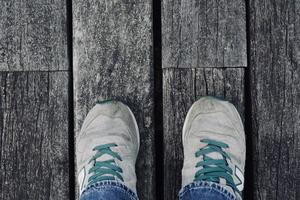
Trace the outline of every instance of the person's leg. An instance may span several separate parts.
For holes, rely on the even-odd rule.
[[[106,181],[102,181],[98,183],[97,183],[92,186],[85,189],[81,195],[80,200],[130,200],[136,200],[138,199],[135,193],[126,186],[124,184],[117,182]]]
[[[179,199],[184,200],[208,200],[212,199],[217,200],[241,200],[244,181],[245,153],[246,153],[245,136],[242,121],[236,109],[231,103],[211,97],[204,97],[193,104],[188,113],[184,124],[182,137],[184,152],[184,162],[182,172],[182,188],[179,194]]]
[[[97,104],[88,114],[83,123],[80,133],[77,137],[76,149],[77,171],[77,176],[80,193],[80,200],[104,200],[108,199],[129,200],[137,200],[136,187],[136,181],[135,164],[139,148],[139,133],[136,121],[130,109],[122,103],[115,101],[105,101]]]
[[[201,181],[196,181],[187,185],[183,188],[181,190],[179,194],[179,199],[182,200],[236,200],[237,198],[231,191],[219,184],[213,182]]]

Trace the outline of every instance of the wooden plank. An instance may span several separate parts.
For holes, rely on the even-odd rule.
[[[152,45],[151,15],[152,11],[151,1],[147,1],[139,2],[135,1],[125,2],[121,0],[111,1],[73,0],[74,36],[74,79],[75,119],[76,133],[78,133],[82,123],[87,113],[95,104],[96,100],[115,99],[124,102],[132,109],[137,119],[141,137],[141,147],[136,167],[137,171],[138,181],[137,185],[138,194],[141,199],[155,199],[155,164],[153,111],[154,113],[153,86]]]
[[[239,113],[244,114],[244,70],[241,68],[213,69],[207,68],[202,69],[195,69],[195,88],[196,93],[195,94],[197,100],[202,96],[206,95],[224,98],[232,103],[236,106]],[[241,116],[244,118],[244,115]]]
[[[22,1],[18,0],[0,0],[0,71],[21,71],[34,70],[38,71],[61,70],[68,69],[67,50],[66,16],[66,1],[56,0]]]
[[[69,124],[68,111],[68,86],[69,76],[68,72],[17,72],[11,73],[1,72],[0,75],[0,192],[0,199],[69,199],[69,165],[68,142],[68,128]]]
[[[214,0],[210,1],[204,0],[163,0],[162,7],[162,64],[163,68],[187,68],[210,67],[246,67],[247,63],[246,48],[246,12],[244,0]]]
[[[300,68],[300,2],[295,0],[290,1],[268,0],[251,0],[249,4],[250,45],[249,52],[250,50],[251,84],[252,125],[253,169],[253,177],[254,199],[287,199],[294,200],[299,199],[300,177],[299,178],[300,158]]]
[[[215,68],[181,69],[168,68],[163,70],[163,80],[164,130],[164,199],[169,200],[175,200],[181,187],[181,171],[183,164],[183,153],[181,137],[183,124],[188,110],[194,101],[198,99],[202,96],[206,96],[208,95],[221,97],[232,102],[243,116],[244,110],[244,68],[231,68],[227,69],[221,68]]]

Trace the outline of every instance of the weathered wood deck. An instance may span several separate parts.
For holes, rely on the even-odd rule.
[[[139,199],[147,200],[158,199],[175,200],[181,185],[182,150],[181,131],[185,116],[192,103],[203,95],[219,96],[234,103],[242,115],[245,124],[247,139],[247,154],[245,199],[273,200],[278,199],[298,200],[300,196],[300,54],[300,0],[283,1],[277,0],[168,0],[154,1],[150,0],[110,1],[81,0],[53,1],[41,0],[37,1],[0,0],[0,200],[29,199],[74,199],[76,190],[74,174],[74,141],[86,114],[96,101],[111,98],[123,101],[131,107],[137,119],[141,134],[141,145],[137,166]]]

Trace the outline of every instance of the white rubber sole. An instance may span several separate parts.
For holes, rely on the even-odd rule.
[[[137,135],[138,147],[138,151],[139,153],[140,143],[140,135],[138,125],[135,117],[133,113],[129,107],[127,106],[128,105],[122,104],[126,106],[130,113],[133,119]]]

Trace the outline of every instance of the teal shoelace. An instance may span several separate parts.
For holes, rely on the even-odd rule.
[[[195,153],[195,156],[198,157],[203,156],[203,161],[201,161],[196,164],[196,168],[201,167],[203,167],[195,173],[194,181],[207,181],[212,182],[219,183],[220,179],[220,178],[224,178],[226,180],[226,184],[231,187],[234,191],[239,192],[236,186],[232,177],[233,171],[229,166],[227,160],[231,160],[229,156],[223,149],[228,148],[230,147],[225,143],[212,140],[208,139],[204,139],[200,142],[208,144],[203,148],[202,148]],[[214,159],[207,155],[207,154],[214,153],[212,152],[219,153],[224,158],[220,159]]]
[[[93,175],[88,179],[88,186],[100,181],[109,180],[115,180],[115,176],[116,177],[122,181],[124,181],[122,176],[120,175],[123,171],[121,168],[116,165],[115,160],[116,159],[122,161],[122,160],[119,154],[111,150],[111,147],[115,147],[118,146],[114,143],[110,143],[108,144],[100,145],[95,147],[92,151],[97,151],[95,155],[90,159],[89,163],[94,162],[94,166],[90,169],[88,173]],[[111,159],[103,161],[97,161],[97,159],[106,154],[112,156],[113,159]]]

